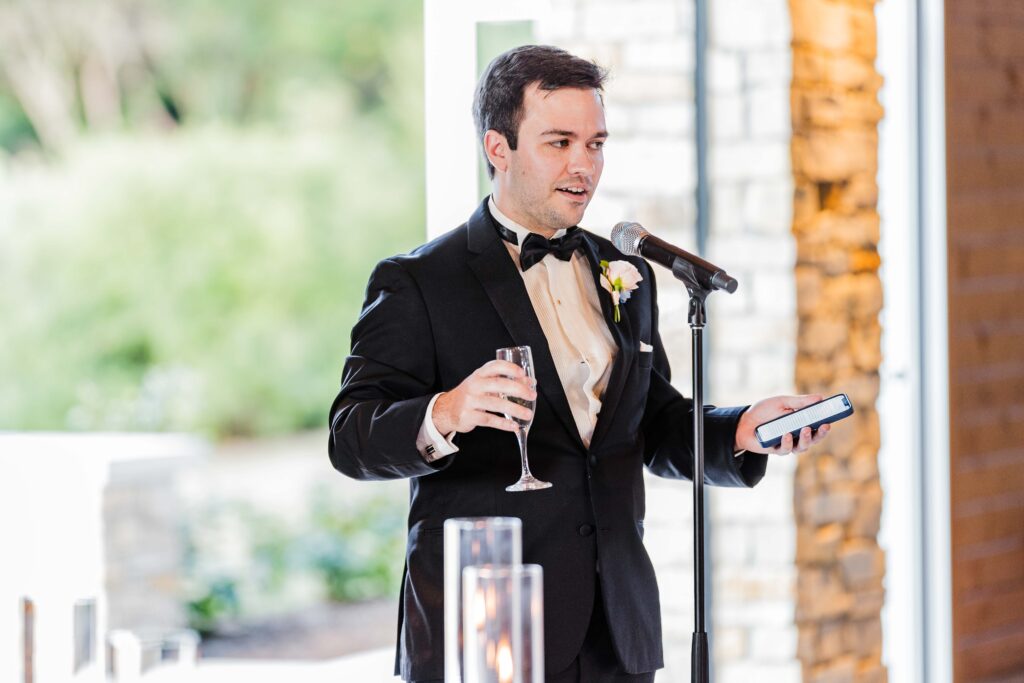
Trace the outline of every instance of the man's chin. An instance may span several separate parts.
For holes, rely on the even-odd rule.
[[[584,203],[576,206],[567,207],[562,210],[557,212],[559,221],[558,222],[566,228],[577,226],[583,218],[588,204]]]

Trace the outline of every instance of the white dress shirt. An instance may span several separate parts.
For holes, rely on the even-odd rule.
[[[519,271],[544,334],[575,423],[584,445],[589,446],[601,407],[613,361],[618,350],[603,314],[589,261],[581,251],[575,252],[569,261],[562,261],[550,253],[524,273],[519,266],[519,247],[530,231],[508,218],[497,208],[492,197],[487,204],[495,220],[518,236],[517,246],[505,241],[505,246]],[[456,434],[441,435],[430,417],[439,393],[430,400],[417,440],[417,447],[425,458],[432,461],[459,450],[451,440]],[[551,239],[562,237],[566,231],[561,229]]]

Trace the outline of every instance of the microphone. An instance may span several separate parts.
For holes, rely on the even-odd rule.
[[[640,256],[660,264],[671,270],[677,278],[709,291],[723,290],[729,293],[735,292],[739,283],[719,267],[702,259],[651,234],[636,222],[620,222],[611,230],[611,240],[615,247],[625,255]]]

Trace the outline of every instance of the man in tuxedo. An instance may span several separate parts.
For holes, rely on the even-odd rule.
[[[659,336],[655,275],[644,259],[623,256],[609,241],[577,228],[601,178],[606,130],[602,97],[604,70],[552,46],[525,46],[497,56],[479,81],[473,112],[493,188],[466,223],[408,254],[381,261],[372,273],[330,419],[329,455],[336,470],[359,479],[410,479],[408,548],[401,595],[396,673],[408,682],[443,680],[443,522],[451,517],[510,516],[522,519],[524,562],[543,565],[545,604],[545,667],[549,682],[651,681],[663,663],[658,590],[652,565],[642,543],[645,508],[643,469],[670,478],[689,478],[692,471],[692,403],[671,386],[668,359]],[[754,426],[818,400],[820,396],[768,398],[747,408],[705,408],[706,480],[724,486],[754,486],[765,473],[767,454],[794,451],[791,438],[767,452],[754,438]],[[533,492],[505,492],[521,470],[513,421],[502,415],[529,418],[531,411],[501,396],[537,399],[529,438],[531,470],[553,487]],[[617,302],[601,284],[602,262],[628,261],[643,278],[628,300]],[[536,387],[515,364],[494,360],[496,348],[530,345],[536,366]],[[824,438],[828,429],[802,433],[795,450],[803,450]]]

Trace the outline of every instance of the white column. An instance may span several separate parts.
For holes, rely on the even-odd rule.
[[[473,96],[477,78],[477,23],[489,22],[535,20],[549,12],[547,0],[518,0],[512,3],[493,0],[424,0],[426,185],[427,225],[428,237],[435,237],[464,222],[478,203],[477,177],[480,154],[471,112]]]

